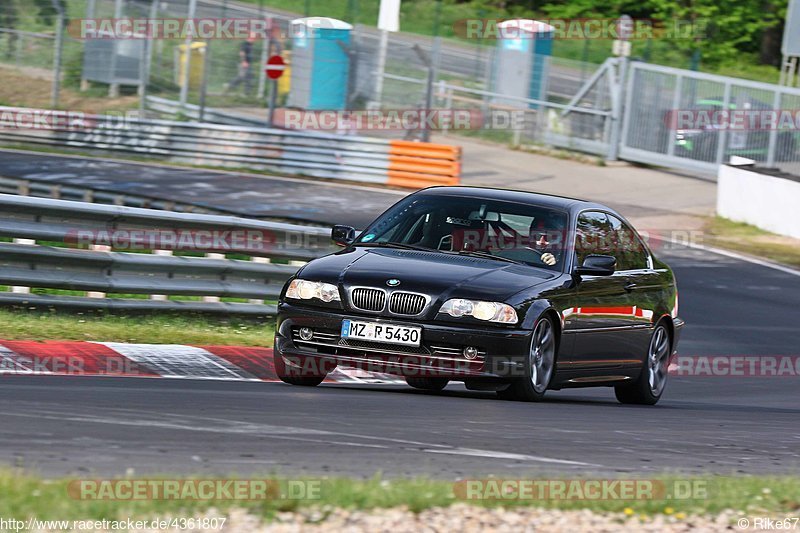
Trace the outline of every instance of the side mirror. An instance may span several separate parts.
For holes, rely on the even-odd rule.
[[[344,225],[334,225],[331,231],[331,239],[337,244],[341,246],[348,246],[354,242],[356,237],[356,231],[353,227]]]
[[[580,276],[584,275],[601,276],[607,276],[611,275],[615,272],[616,264],[616,258],[612,256],[591,254],[587,256],[584,260],[583,264],[575,269],[574,273]]]

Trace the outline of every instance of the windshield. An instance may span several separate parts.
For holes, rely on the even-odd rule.
[[[393,244],[420,247],[434,251],[490,256],[519,262],[552,270],[562,270],[564,259],[564,238],[567,225],[566,213],[541,206],[469,197],[418,194],[408,197],[383,214],[361,234],[355,245],[376,246]]]

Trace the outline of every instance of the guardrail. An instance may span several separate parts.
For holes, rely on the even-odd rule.
[[[171,161],[201,165],[268,170],[283,174],[418,188],[433,185],[456,185],[460,180],[460,151],[458,147],[304,131],[110,116],[7,107],[0,107],[0,141],[106,151],[161,158]],[[37,123],[35,119],[43,116],[48,118]]]
[[[186,103],[182,105],[179,101],[148,95],[145,101],[145,106],[148,111],[152,111],[168,118],[176,118],[181,115],[193,121],[242,126],[263,127],[265,123],[264,119],[252,118],[232,113],[228,113],[220,109]]]
[[[9,290],[0,294],[0,304],[67,307],[89,309],[162,310],[183,310],[268,315],[275,313],[275,306],[264,301],[276,300],[283,284],[303,262],[336,250],[328,229],[223,216],[181,213],[147,209],[0,194],[0,237],[11,238],[14,242],[0,242],[0,285],[9,286]],[[130,295],[147,295],[136,299]]]
[[[0,175],[0,193],[24,196],[39,197],[124,206],[149,208],[172,211],[211,214],[226,214],[225,212],[189,203],[183,203],[179,201],[164,200],[133,194],[128,192],[122,193],[112,192],[74,185],[65,185],[44,180],[37,182],[37,177],[23,178]]]

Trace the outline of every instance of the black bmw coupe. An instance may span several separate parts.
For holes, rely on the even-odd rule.
[[[673,271],[655,257],[640,236],[620,214],[606,206],[585,201],[526,192],[467,187],[435,187],[415,192],[395,204],[357,235],[351,226],[334,226],[331,238],[344,249],[308,263],[285,285],[280,298],[274,353],[276,374],[284,381],[295,385],[316,386],[338,365],[403,376],[411,387],[439,391],[450,381],[463,381],[467,389],[495,391],[503,399],[540,401],[548,389],[591,386],[613,386],[619,402],[654,405],[664,393],[671,356],[675,353],[683,321],[678,318],[678,296]]]

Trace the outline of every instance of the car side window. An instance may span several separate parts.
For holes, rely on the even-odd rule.
[[[577,265],[583,264],[585,257],[592,254],[609,255],[615,255],[611,246],[613,229],[606,214],[602,212],[588,211],[580,214],[577,223],[576,243]]]
[[[614,234],[614,241],[615,255],[617,259],[617,270],[634,270],[645,269],[649,267],[648,254],[635,231],[629,226],[618,218],[612,215],[608,215]]]

